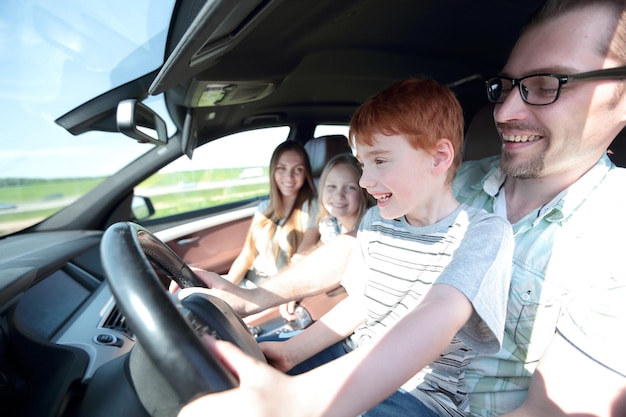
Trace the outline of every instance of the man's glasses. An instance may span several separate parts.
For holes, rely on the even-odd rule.
[[[486,83],[487,93],[489,101],[493,103],[503,103],[506,99],[511,91],[517,86],[520,94],[524,102],[531,105],[547,105],[555,102],[558,98],[562,85],[569,83],[581,81],[607,79],[621,79],[626,78],[626,66],[598,70],[575,74],[538,74],[530,75],[517,79],[505,77],[496,77],[489,79]]]

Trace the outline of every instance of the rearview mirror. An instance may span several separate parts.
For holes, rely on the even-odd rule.
[[[142,103],[135,99],[128,99],[122,101],[118,104],[116,118],[118,130],[122,133],[140,142],[161,145],[167,144],[168,141],[166,125],[163,119],[154,111]]]

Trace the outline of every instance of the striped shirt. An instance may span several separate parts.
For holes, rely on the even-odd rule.
[[[354,251],[342,284],[350,295],[361,299],[367,321],[354,332],[350,340],[355,347],[360,346],[387,329],[416,307],[430,287],[435,283],[451,285],[464,293],[474,306],[474,314],[438,360],[417,374],[402,387],[441,415],[464,415],[468,407],[463,371],[477,351],[494,353],[499,350],[503,331],[506,299],[513,246],[512,232],[508,221],[462,204],[453,213],[435,224],[421,227],[411,225],[404,219],[387,220],[382,218],[377,207],[370,208],[361,223],[357,237],[358,250]]]

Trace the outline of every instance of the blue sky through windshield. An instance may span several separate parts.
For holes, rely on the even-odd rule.
[[[20,0],[5,0],[0,3],[0,101],[2,128],[0,135],[0,178],[13,177],[39,177],[48,178],[108,175],[149,149],[150,145],[142,145],[119,134],[94,133],[72,136],[53,121],[84,102],[117,86],[157,69],[163,62],[166,37],[174,1],[126,0],[89,1],[77,0],[52,1]]]

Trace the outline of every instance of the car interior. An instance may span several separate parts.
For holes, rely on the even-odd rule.
[[[203,147],[229,135],[278,126],[289,127],[286,139],[304,143],[316,178],[332,155],[352,151],[344,133],[316,134],[317,126],[347,126],[355,109],[368,98],[402,78],[427,75],[451,87],[465,111],[466,135],[463,160],[472,160],[499,154],[501,144],[484,89],[485,78],[498,73],[524,22],[543,1],[494,0],[464,1],[395,0],[388,2],[369,0],[240,0],[176,0],[173,8],[161,67],[148,69],[143,75],[92,98],[67,113],[53,116],[56,125],[78,138],[91,132],[113,132],[131,141],[147,142],[153,148],[74,202],[35,225],[0,238],[0,405],[3,415],[19,417],[174,416],[184,403],[204,392],[220,391],[237,385],[236,378],[202,346],[198,334],[209,334],[235,343],[250,354],[263,359],[253,337],[270,332],[295,330],[315,321],[343,297],[342,288],[301,301],[303,322],[285,322],[275,308],[242,320],[224,301],[207,296],[191,297],[182,303],[166,290],[171,279],[183,286],[200,286],[189,265],[225,275],[241,249],[256,207],[263,196],[164,218],[139,218],[134,212],[139,184],[179,158],[193,159]],[[141,102],[162,94],[166,111],[176,129],[168,137],[157,111]],[[611,147],[610,156],[618,166],[626,166],[626,151],[622,132]],[[242,158],[253,151],[243,148],[229,155]]]

